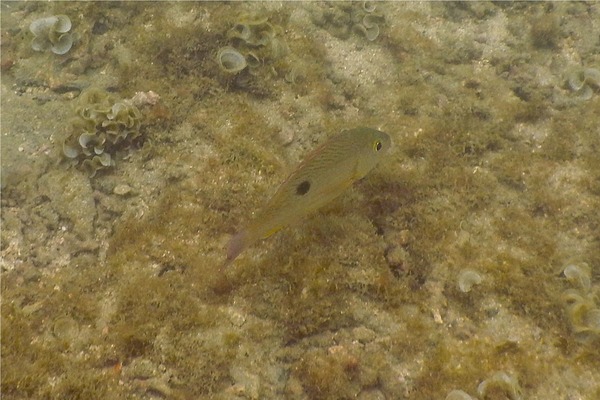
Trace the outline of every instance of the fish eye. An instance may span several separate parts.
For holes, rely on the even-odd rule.
[[[375,151],[380,151],[382,149],[382,145],[381,141],[375,141],[373,147]]]

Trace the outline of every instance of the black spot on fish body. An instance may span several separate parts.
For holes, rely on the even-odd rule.
[[[296,194],[299,195],[305,195],[310,189],[311,185],[309,181],[302,181],[296,188]]]

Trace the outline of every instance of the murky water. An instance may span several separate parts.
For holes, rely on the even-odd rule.
[[[597,77],[600,66],[600,6],[596,3],[144,3],[3,2],[1,18],[2,292],[2,396],[7,399],[123,398],[380,399],[504,399],[595,398],[600,392],[600,212],[600,92]],[[394,147],[377,168],[316,214],[247,249],[223,274],[219,270],[230,235],[242,228],[311,149],[343,129],[366,125],[390,133]]]

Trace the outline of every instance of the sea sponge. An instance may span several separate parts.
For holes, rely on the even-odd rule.
[[[75,40],[75,36],[69,32],[72,25],[68,16],[64,15],[56,15],[35,20],[30,25],[30,30],[34,35],[32,42],[32,48],[37,51],[43,51],[50,50],[54,53],[60,55],[67,53],[71,48]]]
[[[72,161],[73,165],[79,165],[93,177],[98,170],[116,165],[114,159],[115,153],[131,145],[141,134],[141,128],[142,114],[136,106],[133,101],[118,99],[114,96],[104,91],[97,89],[90,89],[81,95],[81,104],[77,109],[77,117],[71,121],[71,132],[63,142],[63,155]]]

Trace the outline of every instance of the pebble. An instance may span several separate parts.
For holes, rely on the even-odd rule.
[[[119,184],[113,189],[113,193],[120,196],[124,196],[131,193],[132,189],[129,185],[123,184]]]

